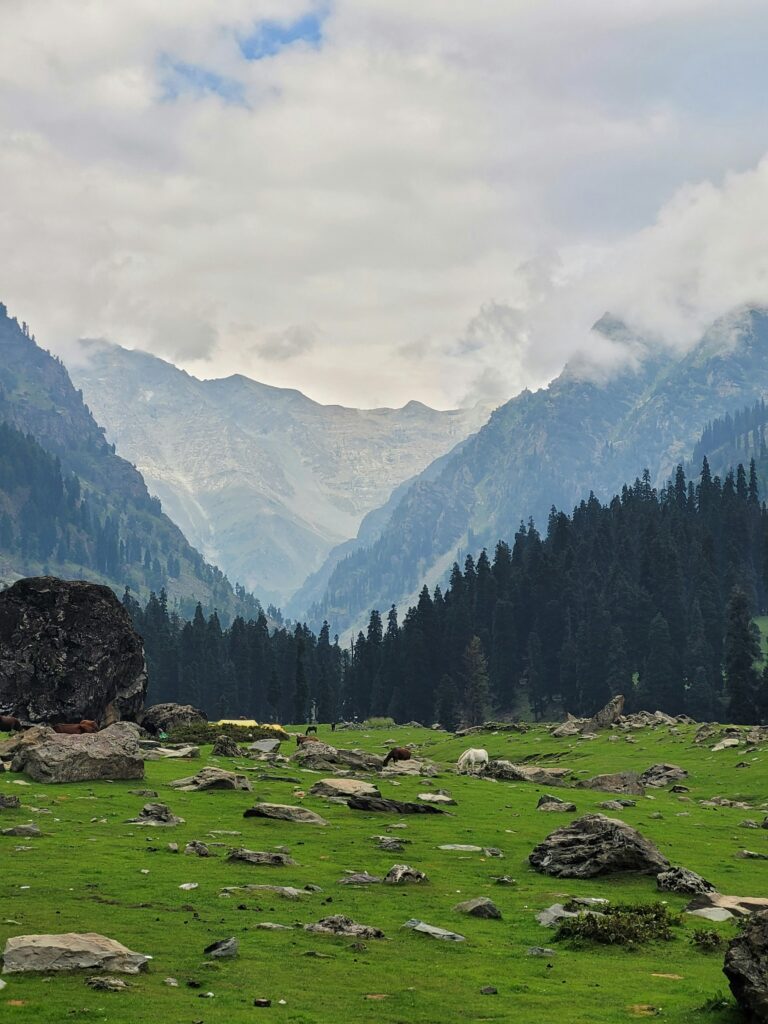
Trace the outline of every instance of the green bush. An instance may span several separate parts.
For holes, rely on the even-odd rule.
[[[372,717],[365,720],[364,719],[363,726],[368,729],[391,729],[397,725],[392,717],[380,716],[378,717]]]
[[[198,745],[213,744],[219,735],[226,735],[232,738],[238,743],[246,743],[261,739],[279,738],[285,742],[284,738],[278,734],[268,726],[244,727],[228,723],[224,724],[212,724],[203,722],[178,727],[170,732],[168,738],[170,742],[179,743],[189,743]]]
[[[690,941],[700,952],[719,952],[724,947],[724,938],[717,932],[710,929],[698,929],[693,932]]]
[[[585,941],[608,945],[619,945],[632,947],[655,941],[670,941],[674,938],[672,927],[680,925],[681,917],[670,914],[666,905],[657,902],[649,904],[630,904],[608,907],[599,913],[581,913],[575,918],[570,918],[561,922],[554,937],[556,941],[568,940]]]

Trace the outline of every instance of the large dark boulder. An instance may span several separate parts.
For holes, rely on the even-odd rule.
[[[203,711],[192,706],[169,702],[150,706],[143,713],[140,719],[140,723],[147,732],[156,735],[161,732],[168,733],[180,727],[200,725],[208,722],[207,715]]]
[[[733,994],[747,1020],[755,1024],[768,1022],[768,911],[752,914],[741,933],[729,944],[723,968]]]
[[[81,581],[66,581],[53,577],[22,579],[0,594],[0,710],[32,723],[92,720],[104,725],[123,719],[134,720],[143,708],[147,679],[142,641],[132,627],[128,613],[108,587]]]
[[[654,845],[636,830],[622,821],[599,814],[589,814],[577,819],[570,824],[551,833],[529,854],[529,863],[539,872],[556,877],[577,878],[590,878],[602,875],[623,872],[657,875],[671,868],[669,862]]]

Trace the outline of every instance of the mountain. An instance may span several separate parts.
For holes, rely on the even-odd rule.
[[[127,584],[139,597],[164,587],[172,604],[190,616],[198,600],[208,609],[217,608],[225,620],[238,613],[256,614],[260,604],[240,587],[236,592],[224,575],[191,547],[180,530],[163,512],[159,501],[150,495],[138,470],[114,452],[60,360],[38,346],[25,325],[8,316],[6,307],[0,303],[0,579],[5,582],[43,572],[107,583],[120,593]]]
[[[711,417],[760,398],[768,391],[768,310],[742,308],[714,324],[687,355],[678,358],[631,338],[622,324],[606,316],[593,329],[631,343],[640,360],[609,379],[590,379],[595,373],[577,365],[568,366],[549,386],[534,393],[525,391],[495,411],[486,425],[443,463],[439,473],[424,473],[407,489],[372,543],[361,544],[330,570],[324,596],[306,611],[309,622],[315,626],[326,617],[339,632],[361,628],[369,609],[413,603],[421,585],[442,582],[460,553],[493,546],[499,538],[512,538],[521,521],[532,517],[542,527],[552,506],[568,509],[593,492],[605,500],[646,466],[657,486],[667,480],[678,464],[689,459],[703,427]]]
[[[202,381],[152,355],[102,343],[90,343],[85,364],[73,368],[73,377],[119,452],[138,466],[149,486],[187,536],[210,559],[274,604],[284,604],[310,574],[319,569],[332,549],[355,536],[366,513],[386,503],[392,492],[485,423],[488,411],[481,408],[440,412],[414,401],[399,409],[359,409],[319,405],[298,391],[271,387],[239,375]]]

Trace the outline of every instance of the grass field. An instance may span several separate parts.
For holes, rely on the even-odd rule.
[[[693,727],[639,731],[634,745],[606,734],[595,740],[553,740],[543,729],[462,740],[421,729],[331,733],[321,726],[320,738],[381,753],[387,738],[420,744],[420,753],[445,767],[439,778],[380,782],[381,794],[407,800],[430,788],[446,787],[458,802],[449,815],[407,816],[392,834],[411,840],[403,854],[382,853],[371,838],[398,821],[389,815],[363,813],[308,796],[301,801],[327,818],[328,828],[241,817],[254,800],[296,803],[295,784],[254,778],[252,792],[177,793],[166,784],[212,762],[206,748],[200,761],[147,763],[145,782],[18,786],[18,775],[0,774],[0,792],[22,797],[23,809],[0,811],[0,828],[33,820],[48,834],[33,840],[0,836],[0,950],[10,935],[95,930],[154,957],[148,973],[134,978],[128,992],[108,993],[89,990],[82,975],[6,975],[0,998],[0,1019],[25,1024],[85,1019],[120,1024],[229,1024],[264,1019],[303,1024],[378,1022],[385,1024],[490,1021],[524,1024],[605,1024],[655,1015],[672,1024],[737,1022],[736,1006],[703,1009],[718,992],[728,993],[720,954],[699,953],[689,941],[693,929],[702,926],[733,936],[733,922],[715,925],[688,916],[673,941],[630,952],[618,947],[579,948],[559,943],[554,957],[527,956],[529,946],[553,946],[553,931],[537,924],[534,914],[569,894],[647,903],[659,898],[653,878],[621,877],[574,882],[540,876],[528,866],[527,855],[538,841],[572,817],[535,810],[542,787],[459,777],[450,768],[464,748],[474,744],[513,761],[528,758],[569,768],[576,777],[670,761],[688,769],[691,802],[659,789],[619,815],[657,844],[672,862],[700,872],[726,894],[766,895],[767,863],[736,858],[740,847],[768,853],[768,831],[739,828],[744,817],[762,819],[766,812],[701,808],[696,801],[718,795],[746,800],[756,807],[768,800],[768,751],[727,750],[717,753],[693,744]],[[255,929],[257,922],[306,923],[338,912],[383,929],[387,938],[353,949],[353,940],[316,935],[297,930],[274,932]],[[166,852],[169,840],[183,845],[193,839],[267,851],[285,845],[299,866],[274,868],[225,863],[226,846],[213,846],[211,859]],[[339,886],[346,869],[384,874],[398,860],[427,872],[426,886]],[[171,829],[139,828],[126,823],[147,801],[128,792],[146,785],[187,822]],[[222,887],[254,882],[322,886],[296,903],[262,894],[220,897]],[[453,911],[456,902],[485,894],[502,910],[503,920],[479,920]],[[413,916],[467,936],[464,944],[438,942],[401,928]],[[230,935],[240,940],[238,959],[206,963],[203,947]],[[437,850],[445,842],[500,847],[505,859]],[[580,814],[595,810],[606,793],[559,790],[573,798]],[[263,765],[266,771],[296,776],[306,792],[319,775]],[[493,884],[500,873],[516,878],[514,888]],[[271,1009],[254,1008],[256,997],[271,998]],[[685,897],[668,896],[671,908],[683,908]],[[238,831],[241,836],[209,836],[216,829]],[[216,759],[222,767],[256,762]],[[193,892],[178,889],[184,882],[200,883]],[[498,995],[479,994],[489,984],[498,988]],[[166,977],[176,977],[180,987],[166,986]]]

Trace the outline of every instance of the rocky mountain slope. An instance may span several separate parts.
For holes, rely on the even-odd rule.
[[[36,344],[26,325],[7,315],[6,307],[0,303],[0,424],[5,424],[0,439],[0,580],[6,583],[25,575],[50,574],[107,583],[120,593],[127,584],[139,597],[165,586],[171,601],[190,616],[198,599],[208,609],[216,607],[225,619],[236,613],[255,614],[259,604],[239,587],[237,594],[225,576],[191,547],[180,530],[162,511],[160,502],[149,494],[141,475],[133,465],[116,455],[61,362]]]
[[[768,310],[743,308],[713,325],[689,354],[682,358],[646,349],[638,366],[603,381],[590,380],[576,367],[568,367],[547,387],[535,393],[524,392],[495,411],[487,424],[443,463],[439,473],[429,472],[416,479],[389,513],[372,543],[362,538],[329,573],[324,595],[306,611],[311,624],[326,618],[341,632],[361,627],[369,609],[412,602],[423,583],[441,582],[454,560],[502,538],[511,540],[521,520],[532,516],[543,530],[552,504],[568,510],[592,490],[604,500],[647,467],[655,483],[663,482],[690,456],[707,420],[768,394]],[[594,329],[612,334],[626,329],[606,317]]]
[[[481,426],[488,414],[480,408],[440,412],[413,401],[401,409],[363,410],[320,405],[297,391],[270,387],[242,376],[202,381],[151,355],[105,344],[92,344],[85,365],[73,368],[73,377],[119,452],[137,465],[150,488],[190,540],[223,569],[257,591],[262,598],[282,605],[324,561],[331,549],[355,536],[366,513],[385,504],[394,488],[413,477]]]

